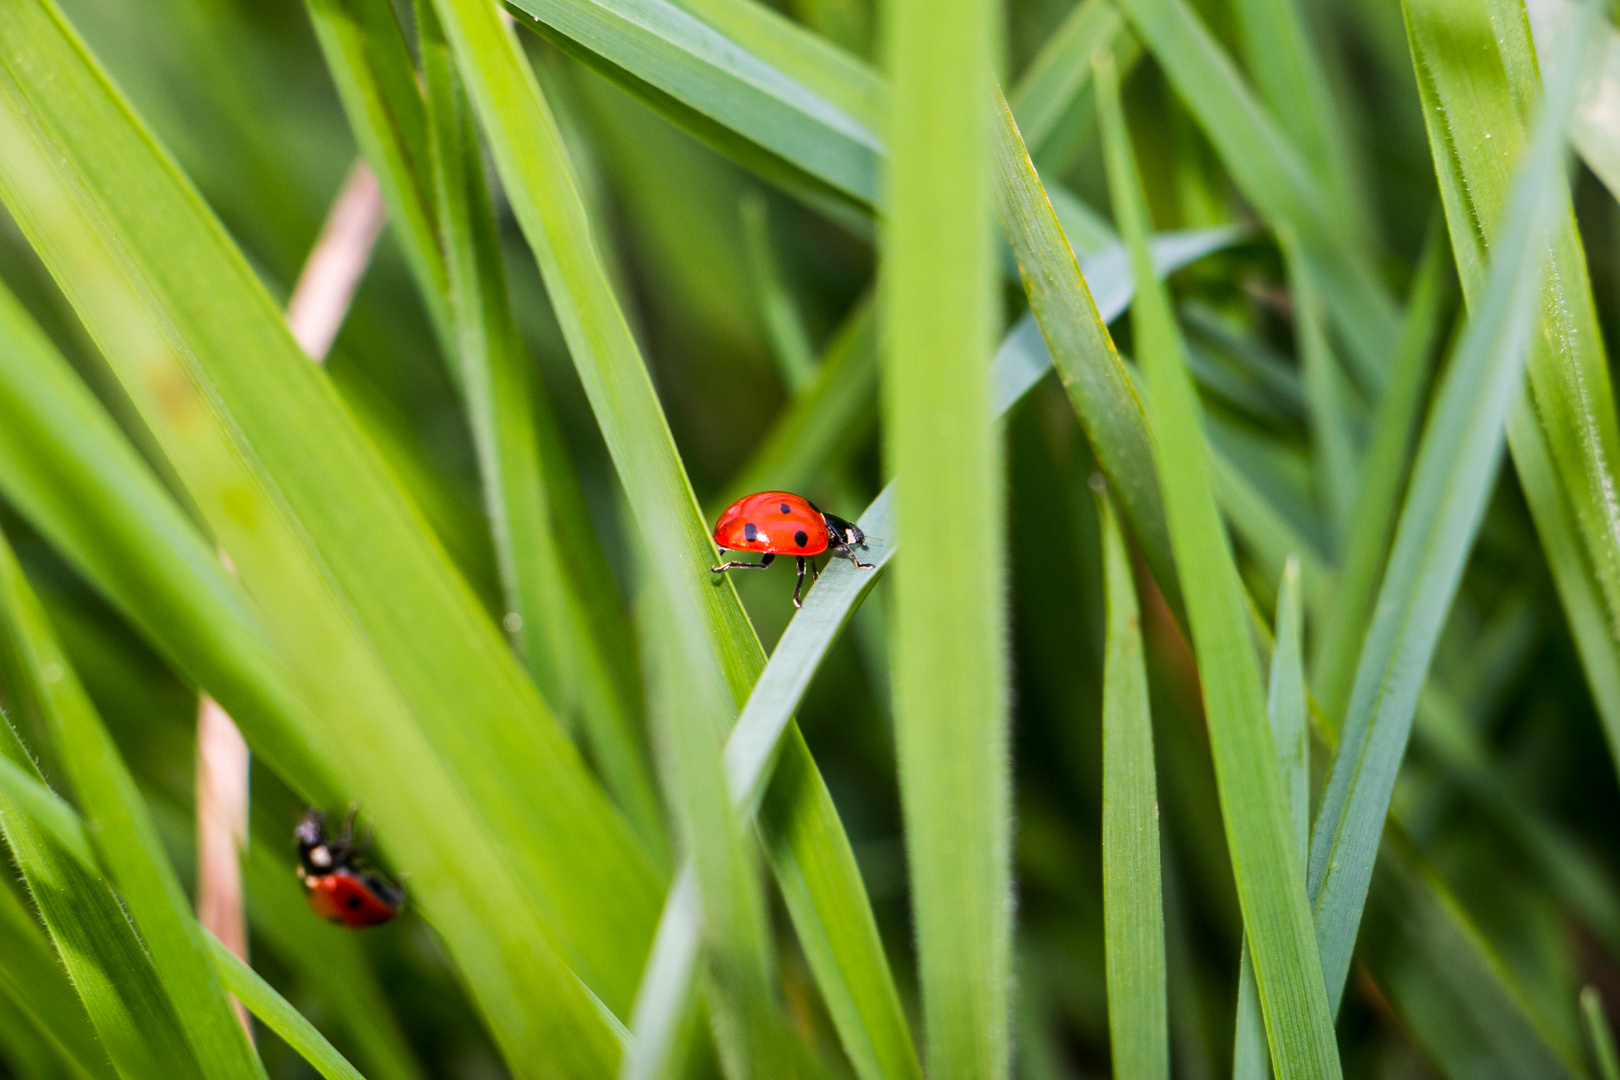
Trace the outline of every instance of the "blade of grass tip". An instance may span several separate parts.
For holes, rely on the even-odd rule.
[[[1491,491],[1504,443],[1506,420],[1523,378],[1546,243],[1563,193],[1564,129],[1573,106],[1582,52],[1562,58],[1531,145],[1523,157],[1512,200],[1494,246],[1485,302],[1474,309],[1423,434],[1379,597],[1360,657],[1342,731],[1311,840],[1310,881],[1329,995],[1338,1008],[1383,828],[1424,677]]]
[[[1129,72],[1141,54],[1140,42],[1125,29],[1124,21],[1110,0],[1086,0],[1075,5],[1061,25],[1050,35],[1007,96],[1018,127],[1031,150],[1029,155],[1052,174],[1058,173],[1081,144],[1081,134],[1095,124],[1095,106],[1090,85],[1089,57],[1099,48],[1113,48],[1119,70]]]
[[[1313,658],[1314,692],[1326,715],[1337,725],[1342,713],[1380,576],[1407,471],[1407,465],[1435,355],[1448,265],[1444,233],[1437,221],[1432,223],[1414,279],[1388,381],[1372,421],[1372,441],[1366,452],[1331,603],[1320,609],[1319,633]]]
[[[0,967],[0,996],[16,1010],[14,1022],[31,1027],[59,1058],[67,1074],[78,1080],[110,1080],[117,1075],[99,1042],[95,1031],[41,923],[10,885],[0,888],[0,953],[6,960]],[[23,771],[7,758],[0,757],[0,768]]]
[[[814,349],[799,312],[781,277],[772,248],[767,201],[762,193],[753,190],[743,197],[740,208],[749,272],[757,292],[757,300],[774,356],[790,395],[800,394],[814,377],[816,360]]]
[[[1301,577],[1298,557],[1288,557],[1279,587],[1267,704],[1268,717],[1287,796],[1298,858],[1303,866],[1308,849],[1310,797],[1309,747],[1302,649],[1303,606],[1301,600]],[[1245,939],[1240,956],[1240,973],[1232,1071],[1234,1080],[1267,1080],[1270,1074],[1265,1031],[1251,957]]]
[[[1202,687],[1219,794],[1276,1072],[1279,1077],[1336,1077],[1342,1074],[1299,862],[1293,849],[1287,803],[1273,741],[1264,718],[1264,700],[1247,621],[1243,589],[1214,497],[1197,403],[1166,292],[1154,276],[1145,241],[1147,230],[1145,203],[1119,100],[1116,74],[1110,56],[1093,58],[1105,157],[1117,222],[1130,247],[1138,286],[1132,319],[1156,413],[1158,473],[1178,572],[1186,587],[1187,610]]]
[[[1590,985],[1583,988],[1580,997],[1580,1005],[1600,1080],[1620,1080],[1620,1052],[1617,1052],[1614,1033],[1605,1014],[1602,998],[1596,987]]]
[[[100,875],[89,841],[76,812],[46,787],[36,767],[8,722],[0,732],[0,828],[65,970],[98,1036],[76,1046],[80,1052],[109,1060],[118,1075],[126,1080],[158,1080],[169,1075],[203,1080],[203,1075],[179,1027],[171,1004],[151,969],[151,961],[115,895]],[[11,703],[16,706],[15,654],[0,640],[0,658],[7,664],[6,681]]]
[[[223,1077],[265,1077],[265,1073],[208,961],[202,934],[127,770],[59,645],[8,544],[0,538],[0,623],[16,663],[13,675],[23,681],[12,691],[26,695],[49,725],[55,747],[92,825],[90,833],[101,862],[107,867],[145,942],[159,981],[172,1003],[186,1041],[206,1073]]]
[[[564,462],[545,468],[545,451],[563,452],[559,446],[542,447],[541,425],[550,422],[550,408],[512,316],[496,225],[472,112],[432,7],[417,4],[418,46],[423,60],[441,242],[445,250],[461,386],[475,439],[489,518],[508,607],[503,626],[541,690],[568,721],[584,726],[584,740],[607,786],[651,853],[663,854],[665,840],[658,798],[624,698],[610,671],[574,577],[601,571],[600,555],[592,550],[571,561],[557,530],[556,511],[563,508],[549,482]]]
[[[1103,897],[1110,1052],[1116,1077],[1169,1078],[1170,1072],[1164,915],[1160,877],[1159,817],[1146,672],[1130,558],[1102,477],[1093,479],[1102,539],[1107,627],[1103,677],[1102,729],[1103,733]]]
[[[701,618],[736,704],[742,703],[764,663],[763,651],[729,582],[716,587],[709,569],[716,555],[647,372],[599,259],[565,148],[543,96],[493,10],[476,0],[435,0],[517,217],[534,251],[577,370],[649,549],[660,559],[659,572]],[[827,790],[799,733],[790,725],[768,813],[760,818],[767,851],[796,930],[828,1000],[846,996],[860,1009],[858,1029],[839,1032],[848,1045],[870,1040],[882,1061],[895,1064],[897,1076],[913,1076],[919,1071],[858,867]]]
[[[1508,442],[1614,756],[1620,762],[1620,648],[1615,627],[1620,618],[1620,546],[1614,498],[1613,462],[1620,458],[1620,432],[1582,244],[1570,204],[1565,201],[1551,246],[1555,271],[1548,276],[1541,303],[1541,332],[1533,337],[1527,389],[1510,416]],[[1511,168],[1528,140],[1526,112],[1543,94],[1526,22],[1475,6],[1432,8],[1425,4],[1407,4],[1407,28],[1463,293],[1471,308],[1482,300],[1486,243],[1501,222],[1511,186]],[[1498,52],[1476,55],[1468,42],[1495,40]],[[1556,77],[1550,55],[1538,67]],[[1594,33],[1593,50],[1600,50],[1607,38]]]
[[[365,1080],[364,1076],[305,1018],[226,945],[210,935],[206,940],[216,970],[235,997],[282,1039],[326,1080]]]
[[[1141,406],[1062,229],[1042,187],[1005,100],[998,95],[995,116],[996,205],[1017,259],[1030,305],[1103,472],[1122,503],[1125,516],[1151,570],[1173,607],[1181,606],[1158,485],[1155,481],[1152,437]]]
[[[1309,420],[1317,504],[1326,524],[1331,553],[1341,555],[1351,524],[1352,501],[1358,486],[1358,460],[1350,429],[1350,392],[1333,352],[1328,333],[1322,297],[1313,269],[1293,241],[1285,239],[1296,335],[1302,370],[1302,382]]]
[[[1321,262],[1326,300],[1333,305],[1334,320],[1349,347],[1348,358],[1359,382],[1373,389],[1381,388],[1397,323],[1396,309],[1365,252],[1362,236],[1342,232],[1343,218],[1327,206],[1327,196],[1299,152],[1258,101],[1231,60],[1185,0],[1123,0],[1120,4],[1210,141],[1243,194],[1274,227],[1292,227],[1310,257]]]
[[[1003,476],[984,361],[996,344],[991,172],[992,122],[985,100],[996,29],[989,0],[900,0],[888,10],[893,86],[890,169],[883,250],[885,460],[897,475],[896,519],[900,533],[929,537],[944,507],[951,507],[953,542],[921,544],[899,568],[892,597],[895,732],[929,1074],[936,1080],[999,1080],[1010,1066],[1010,819],[1002,554]]]

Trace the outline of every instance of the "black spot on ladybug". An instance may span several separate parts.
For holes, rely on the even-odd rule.
[[[351,909],[357,909],[361,906],[362,900],[357,896],[350,896],[346,902],[346,906]]]
[[[795,544],[799,547],[806,547],[808,540],[808,535],[802,530],[798,530],[794,535]]]
[[[781,513],[784,515],[788,515],[792,512],[788,503],[781,503],[779,508]]]
[[[744,534],[747,541],[755,541],[758,535],[758,530],[755,524],[750,522],[745,524]]]

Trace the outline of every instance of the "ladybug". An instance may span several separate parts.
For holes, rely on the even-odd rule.
[[[363,853],[367,841],[356,843],[353,838],[353,810],[346,816],[341,834],[330,838],[326,831],[326,813],[311,808],[294,830],[298,848],[298,876],[305,889],[310,907],[323,919],[353,929],[371,927],[390,921],[401,911],[405,899],[404,892],[396,883],[370,867]]]
[[[760,562],[729,561],[710,569],[717,574],[733,568],[767,568],[778,554],[798,556],[798,577],[793,597],[794,607],[802,607],[800,597],[807,560],[815,581],[820,576],[812,557],[827,550],[847,555],[857,568],[871,568],[874,564],[861,562],[854,549],[865,547],[865,534],[856,524],[823,512],[804,497],[785,492],[769,491],[747,495],[729,506],[720,516],[712,536],[722,555],[728,550],[762,552]]]

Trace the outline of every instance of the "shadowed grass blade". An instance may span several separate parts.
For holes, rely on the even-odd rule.
[[[1167,1080],[1170,1074],[1164,922],[1160,875],[1159,815],[1147,681],[1137,603],[1129,555],[1105,486],[1095,483],[1103,557],[1107,626],[1103,675],[1103,807],[1102,818],[1104,926],[1111,1053],[1115,1076]]]
[[[1104,148],[1117,222],[1131,249],[1138,289],[1132,319],[1156,413],[1157,462],[1168,527],[1185,598],[1202,688],[1221,804],[1276,1072],[1279,1077],[1338,1077],[1340,1067],[1300,865],[1290,840],[1291,830],[1274,744],[1264,719],[1264,702],[1247,621],[1246,602],[1225,531],[1217,511],[1197,403],[1166,292],[1155,279],[1146,245],[1146,210],[1118,96],[1117,79],[1110,57],[1094,59]]]
[[[1519,392],[1535,317],[1545,248],[1563,196],[1564,127],[1575,99],[1577,59],[1571,56],[1548,100],[1534,140],[1523,156],[1511,204],[1499,226],[1488,282],[1457,349],[1422,437],[1387,568],[1359,660],[1340,739],[1312,837],[1310,881],[1327,984],[1335,1009],[1340,1002],[1384,824],[1421,688],[1496,476],[1509,409]]]
[[[35,712],[52,734],[53,746],[91,823],[90,835],[102,865],[106,866],[139,930],[159,982],[180,1022],[180,1029],[200,1067],[208,1076],[262,1078],[265,1074],[212,968],[203,933],[169,864],[132,779],[64,654],[8,543],[0,537],[0,633],[6,638],[8,696],[20,707]]]

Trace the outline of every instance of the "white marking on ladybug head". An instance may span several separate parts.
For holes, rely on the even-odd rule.
[[[312,848],[308,854],[309,863],[318,868],[328,868],[334,863],[329,849],[325,844]]]

